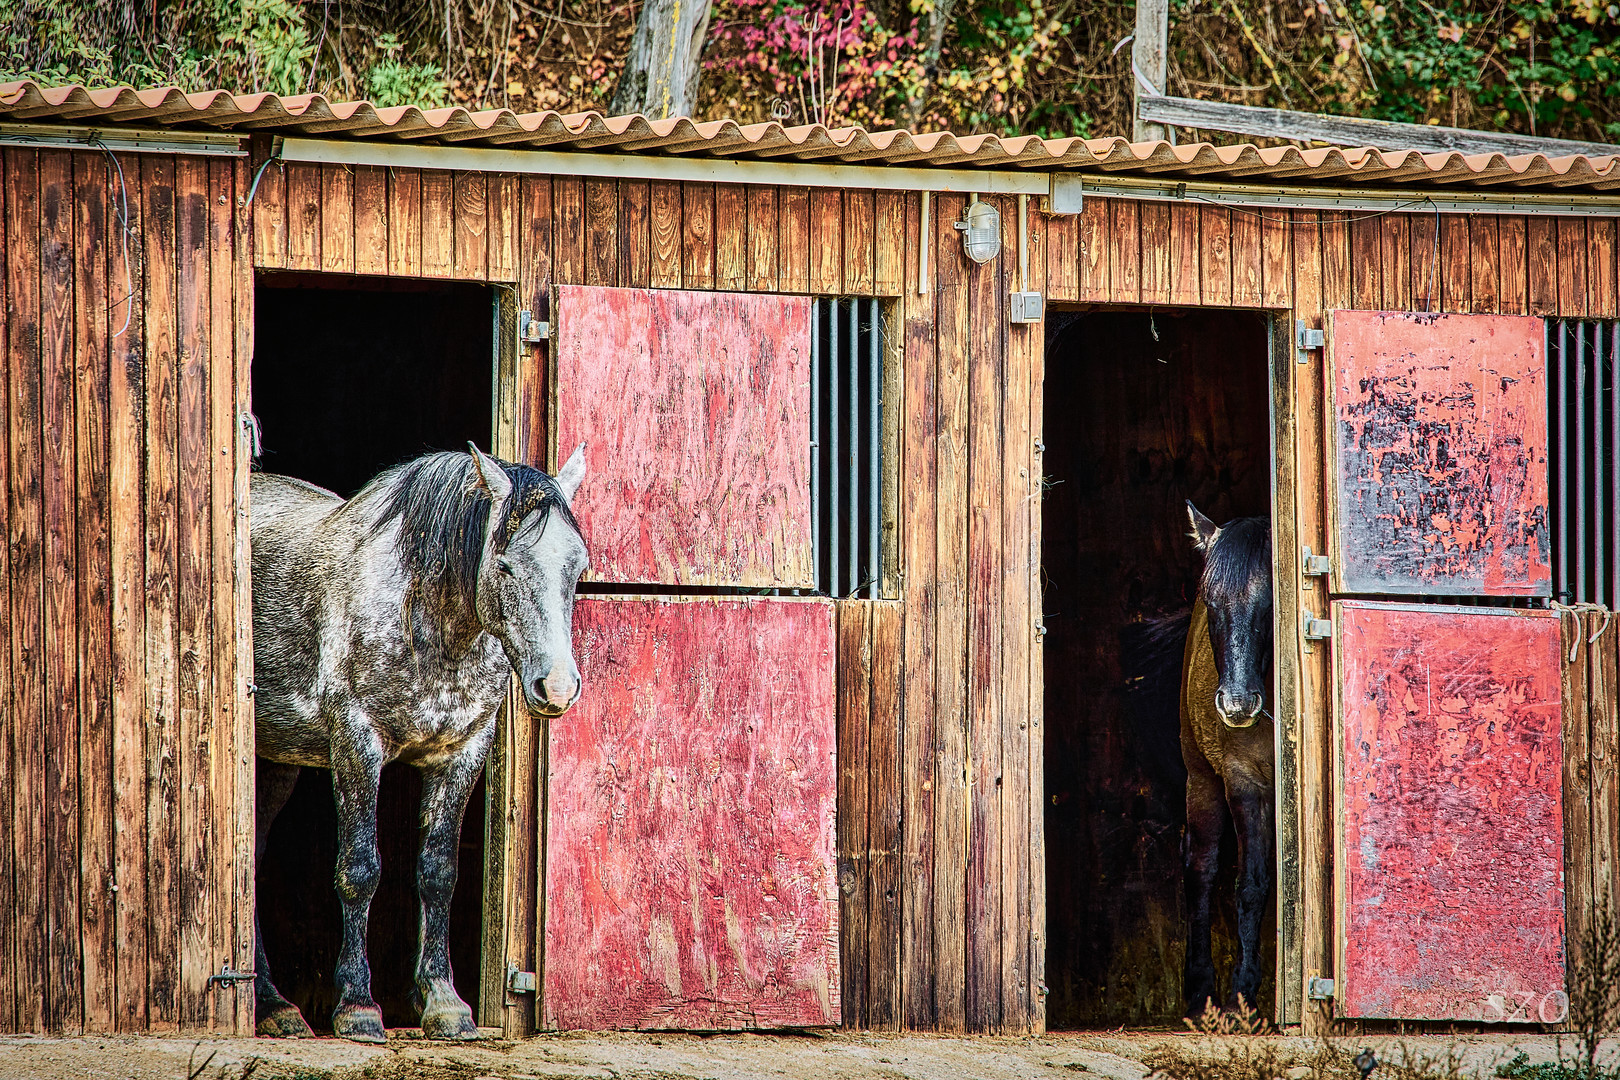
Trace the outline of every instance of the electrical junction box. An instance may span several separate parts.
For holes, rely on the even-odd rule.
[[[1040,292],[1011,292],[1009,308],[1011,322],[1026,324],[1041,322],[1043,317],[1044,299]]]

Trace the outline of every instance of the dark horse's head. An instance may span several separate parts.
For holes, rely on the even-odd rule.
[[[1264,711],[1266,690],[1271,678],[1273,650],[1273,595],[1269,520],[1260,517],[1238,518],[1218,527],[1188,502],[1187,506],[1195,547],[1205,555],[1199,595],[1207,610],[1211,640],[1219,682],[1214,704],[1226,725],[1235,729],[1252,726]]]

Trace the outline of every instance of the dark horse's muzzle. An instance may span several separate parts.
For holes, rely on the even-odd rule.
[[[1249,691],[1233,693],[1223,689],[1218,689],[1215,696],[1216,710],[1227,727],[1235,729],[1244,729],[1253,726],[1264,712],[1264,699],[1261,693]]]

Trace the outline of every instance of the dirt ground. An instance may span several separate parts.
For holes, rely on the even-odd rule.
[[[515,1042],[493,1039],[462,1045],[427,1042],[409,1031],[392,1031],[386,1046],[365,1046],[328,1038],[296,1041],[160,1037],[0,1038],[0,1080],[115,1080],[509,1080],[765,1080],[782,1076],[837,1080],[868,1077],[889,1080],[1003,1080],[1084,1075],[1090,1080],[1142,1080],[1148,1073],[1140,1059],[1172,1042],[1186,1049],[1220,1050],[1219,1039],[1165,1034],[1052,1034],[1038,1038],[843,1033],[698,1035],[659,1033],[556,1034]],[[1401,1044],[1431,1053],[1453,1043],[1463,1047],[1470,1068],[1488,1078],[1495,1064],[1524,1049],[1533,1060],[1553,1060],[1558,1052],[1552,1037],[1471,1036],[1454,1038],[1357,1039],[1388,1054]],[[1308,1055],[1319,1045],[1311,1040],[1283,1037],[1276,1040],[1285,1057]]]

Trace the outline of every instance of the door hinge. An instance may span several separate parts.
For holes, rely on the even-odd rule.
[[[529,344],[537,344],[548,340],[550,331],[549,322],[536,319],[530,310],[525,309],[518,312],[518,334],[520,341]]]
[[[1302,586],[1303,590],[1310,590],[1312,585],[1308,578],[1315,576],[1325,576],[1331,572],[1331,562],[1328,556],[1314,554],[1310,546],[1304,546],[1302,550],[1301,571],[1303,577],[1307,579],[1303,581]]]
[[[1308,326],[1305,320],[1296,320],[1296,330],[1295,341],[1297,362],[1301,364],[1308,364],[1311,358],[1310,351],[1325,348],[1325,331]]]
[[[535,993],[538,987],[536,972],[520,971],[514,963],[509,963],[506,984],[507,991],[514,993]]]
[[[1306,611],[1301,617],[1304,651],[1308,653],[1314,651],[1311,644],[1315,641],[1327,641],[1332,639],[1332,624],[1330,620],[1316,618]]]
[[[1336,987],[1334,979],[1317,976],[1313,976],[1308,980],[1307,995],[1310,1000],[1321,1001],[1334,1000]]]

